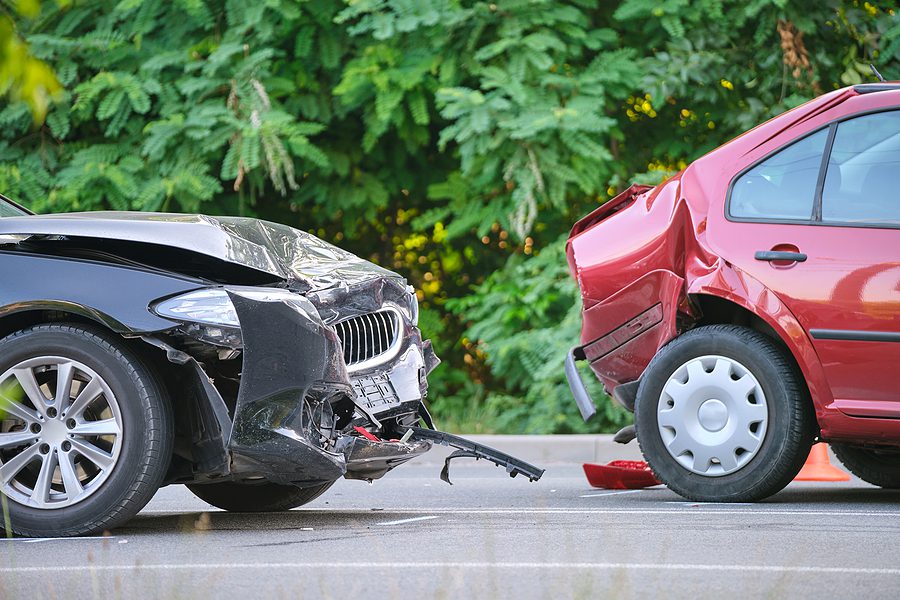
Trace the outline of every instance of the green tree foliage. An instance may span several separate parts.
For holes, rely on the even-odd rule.
[[[37,122],[42,122],[45,117],[49,102],[60,89],[60,85],[49,66],[31,55],[26,44],[18,34],[12,15],[19,15],[25,17],[36,17],[40,11],[40,0],[19,0],[6,7],[7,2],[0,3],[0,7],[4,9],[0,16],[0,96],[10,97],[13,102],[22,102],[28,106]]]
[[[260,216],[306,229],[405,274],[420,290],[422,326],[446,362],[432,377],[432,405],[438,416],[457,428],[519,432],[564,432],[609,429],[629,417],[606,403],[600,418],[587,426],[579,420],[561,374],[564,351],[578,339],[580,302],[564,261],[563,242],[570,223],[634,181],[657,183],[700,155],[755,124],[832,88],[870,80],[869,61],[890,77],[900,78],[900,22],[892,3],[831,0],[792,3],[787,0],[569,0],[351,0],[86,0],[69,4],[47,3],[8,19],[19,50],[51,67],[63,89],[43,121],[39,104],[18,93],[0,111],[0,189],[39,211],[114,209],[189,211]]]

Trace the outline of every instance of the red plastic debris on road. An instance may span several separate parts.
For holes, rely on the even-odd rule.
[[[647,463],[642,461],[624,460],[615,460],[604,465],[589,463],[582,464],[584,471],[590,485],[597,488],[610,489],[639,489],[661,484],[654,476]]]

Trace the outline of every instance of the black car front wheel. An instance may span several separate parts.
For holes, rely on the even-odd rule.
[[[900,489],[900,450],[894,449],[888,449],[866,448],[839,443],[831,443],[830,446],[835,455],[849,471],[864,481],[886,489]]]
[[[116,527],[137,513],[159,488],[171,459],[172,435],[171,408],[151,372],[118,338],[96,328],[74,325],[55,324],[34,326],[0,339],[0,494],[3,498],[4,519],[16,535],[43,537],[94,534]]]
[[[264,483],[246,483],[222,482],[218,483],[189,485],[188,487],[197,497],[218,508],[233,512],[281,512],[303,505],[317,498],[332,486],[334,482],[329,482],[315,486],[301,488],[290,485],[282,485],[268,482]]]
[[[755,501],[776,493],[789,483],[800,469],[809,452],[814,436],[814,416],[801,377],[782,349],[761,333],[747,328],[729,325],[710,325],[691,330],[663,347],[647,367],[638,389],[635,412],[636,434],[644,456],[657,477],[671,489],[686,498],[703,501]]]

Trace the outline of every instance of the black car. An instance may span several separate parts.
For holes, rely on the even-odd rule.
[[[0,490],[14,534],[40,536],[91,534],[116,527],[140,511],[161,485],[181,483],[208,503],[231,511],[273,511],[290,509],[315,499],[341,477],[372,480],[439,443],[462,449],[454,455],[484,458],[536,480],[542,471],[497,451],[435,430],[424,404],[428,373],[440,362],[417,327],[417,297],[402,277],[292,227],[249,218],[174,214],[106,212],[35,215],[3,198],[0,211]]]

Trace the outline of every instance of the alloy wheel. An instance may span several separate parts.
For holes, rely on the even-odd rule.
[[[59,356],[43,356],[22,361],[0,375],[0,492],[12,500],[26,506],[42,509],[62,508],[81,502],[99,489],[116,466],[122,445],[123,423],[118,401],[107,383],[99,374],[83,363]]]

